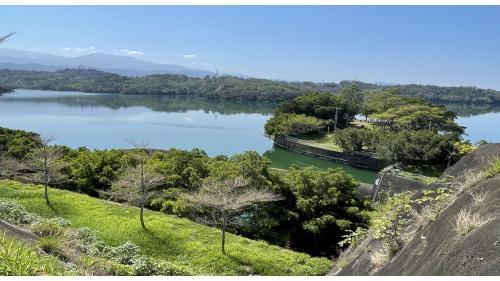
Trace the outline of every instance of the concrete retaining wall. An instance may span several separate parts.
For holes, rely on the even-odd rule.
[[[276,137],[274,141],[275,145],[285,149],[320,158],[334,161],[357,167],[375,170],[382,170],[386,165],[385,161],[377,158],[374,155],[366,153],[346,152],[337,152],[313,146],[306,141],[291,137]]]

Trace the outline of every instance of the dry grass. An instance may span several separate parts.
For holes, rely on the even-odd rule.
[[[424,207],[423,207],[420,212],[419,212],[414,209],[411,212],[413,218],[415,222],[414,224],[415,228],[420,229],[426,226],[429,222],[433,221],[436,217],[437,213],[435,206],[429,205]]]
[[[478,183],[489,176],[488,175],[485,171],[478,171],[474,169],[473,169],[466,171],[463,175],[458,178],[453,185],[454,186],[455,186],[457,191],[456,194],[458,195],[462,193],[463,191],[467,190]]]
[[[391,251],[388,245],[384,244],[382,247],[373,251],[370,256],[370,261],[374,268],[374,271],[376,271],[385,265],[390,261],[392,252]]]
[[[482,205],[483,203],[486,199],[488,195],[488,192],[483,189],[479,190],[481,191],[471,192],[469,192],[473,200],[476,205]]]
[[[464,207],[455,217],[452,223],[454,230],[459,234],[464,235],[486,224],[491,221],[492,221],[493,217],[485,217],[478,213],[474,213],[470,210]]]

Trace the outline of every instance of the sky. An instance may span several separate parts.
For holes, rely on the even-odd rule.
[[[18,32],[3,47],[43,52],[67,56],[74,56],[97,52],[126,55],[159,63],[170,63],[225,73],[245,74],[254,77],[295,81],[334,82],[353,79],[369,82],[409,83],[482,87],[500,90],[500,6],[255,6],[39,6],[0,6],[0,35],[13,31]]]

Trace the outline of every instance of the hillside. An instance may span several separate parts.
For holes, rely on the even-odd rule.
[[[19,88],[45,90],[76,91],[104,93],[137,94],[176,95],[191,95],[211,99],[269,101],[279,101],[292,99],[309,92],[325,92],[338,94],[345,87],[354,83],[361,90],[383,90],[389,88],[397,88],[401,96],[416,97],[422,97],[431,102],[440,103],[500,104],[500,92],[495,90],[472,87],[444,87],[429,85],[382,85],[353,81],[344,81],[336,83],[289,82],[250,78],[242,78],[231,76],[215,76],[208,74],[202,78],[173,74],[156,74],[139,77],[131,77],[122,75],[104,71],[84,68],[80,69],[67,69],[52,71],[0,69],[0,85],[10,88]]]
[[[289,99],[306,93],[315,89],[305,84],[280,82],[262,79],[246,79],[229,76],[197,78],[193,78],[182,75],[172,75],[168,74],[139,77],[129,77],[97,70],[83,69],[67,69],[53,72],[10,70],[2,69],[0,73],[0,84],[13,88],[18,88],[48,90],[75,91],[103,93],[172,95],[191,95],[209,99],[244,100],[275,101]]]
[[[30,212],[46,218],[55,217],[60,217],[70,221],[72,227],[88,227],[97,231],[99,238],[113,246],[120,245],[127,241],[132,241],[142,248],[142,254],[186,267],[196,274],[203,275],[321,275],[327,271],[331,262],[324,258],[311,258],[308,254],[299,253],[270,245],[264,242],[255,241],[231,234],[227,235],[227,255],[220,254],[219,249],[220,232],[216,229],[197,224],[188,220],[151,211],[146,211],[145,217],[148,227],[147,231],[142,230],[138,220],[138,208],[129,207],[93,198],[89,196],[62,190],[51,189],[52,207],[47,206],[42,196],[43,187],[4,180],[0,183],[0,199],[13,201],[21,204]]]
[[[444,200],[430,200],[428,205],[406,213],[408,223],[401,225],[401,237],[404,243],[402,248],[393,253],[387,252],[383,240],[374,237],[376,232],[373,227],[364,240],[342,254],[330,274],[337,275],[500,275],[500,269],[500,206],[500,161],[500,144],[488,144],[480,147],[446,170],[442,177],[453,178],[449,187],[450,192]],[[424,193],[413,198],[429,200]],[[391,239],[398,238],[394,234]]]

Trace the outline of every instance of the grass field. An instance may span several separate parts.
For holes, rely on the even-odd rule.
[[[71,221],[73,227],[89,227],[98,231],[99,238],[114,246],[130,241],[134,242],[140,246],[144,254],[160,259],[170,261],[188,266],[201,275],[246,275],[250,274],[267,275],[321,275],[327,272],[331,265],[331,261],[325,258],[313,258],[306,254],[291,251],[259,241],[250,240],[239,236],[230,234],[226,236],[226,247],[227,255],[222,255],[219,250],[220,232],[216,229],[194,223],[188,220],[152,211],[146,211],[145,219],[148,230],[142,230],[138,219],[139,209],[132,207],[128,207],[90,197],[86,195],[55,189],[50,190],[52,208],[48,207],[43,200],[43,187],[27,184],[22,184],[14,181],[0,180],[0,197],[15,201],[21,204],[30,212],[38,214],[44,217],[62,217]]]
[[[342,152],[342,150],[339,146],[334,143],[333,138],[333,134],[324,134],[326,135],[316,136],[305,136],[301,137],[301,139],[306,140],[310,145],[322,148],[329,150],[340,152]]]

